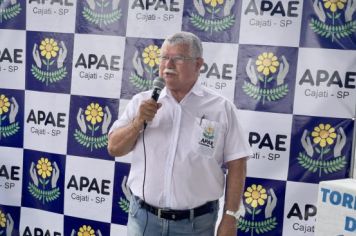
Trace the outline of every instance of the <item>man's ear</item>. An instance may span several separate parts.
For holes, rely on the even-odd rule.
[[[200,57],[196,59],[196,67],[197,71],[200,71],[200,69],[204,63],[204,59]]]

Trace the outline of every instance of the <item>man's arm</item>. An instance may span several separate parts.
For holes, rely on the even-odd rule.
[[[125,155],[130,152],[133,148],[140,134],[143,129],[144,123],[145,121],[149,122],[153,119],[161,105],[152,99],[149,99],[142,102],[139,107],[138,112],[135,118],[128,124],[115,130],[109,135],[108,140],[108,151],[111,156],[121,156]]]
[[[141,130],[143,126],[137,118],[134,119],[134,120],[127,125],[123,127],[119,128],[115,130],[109,135],[108,140],[108,151],[111,156],[121,156],[125,155],[130,152],[133,148],[136,142]]]
[[[230,210],[235,212],[239,209],[244,187],[246,175],[246,166],[247,156],[233,161],[227,162],[228,173],[227,175],[225,197],[225,201],[222,219],[219,225],[218,230],[218,236],[236,236],[237,229],[236,224],[236,219],[232,216],[225,214],[225,210]]]

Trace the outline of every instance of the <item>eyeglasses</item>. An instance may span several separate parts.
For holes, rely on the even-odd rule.
[[[170,60],[175,64],[182,64],[186,61],[190,60],[194,60],[198,58],[197,57],[193,57],[179,56],[174,56],[170,57],[168,56],[161,56],[158,58],[162,61],[160,62],[166,62]]]

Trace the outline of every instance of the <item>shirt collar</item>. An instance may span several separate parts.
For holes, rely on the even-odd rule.
[[[192,93],[193,94],[197,95],[198,96],[202,96],[204,95],[202,86],[197,80],[196,82],[193,86],[191,90],[188,92],[186,96]],[[171,94],[169,90],[165,87],[164,87],[161,92],[160,97],[161,98],[163,98],[167,96],[167,95],[171,96]]]

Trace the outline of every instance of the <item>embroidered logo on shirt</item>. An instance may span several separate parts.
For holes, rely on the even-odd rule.
[[[203,131],[202,137],[199,142],[200,145],[204,145],[205,146],[213,149],[214,147],[214,133],[215,131],[213,127],[209,126],[208,126],[204,128],[204,133]]]

